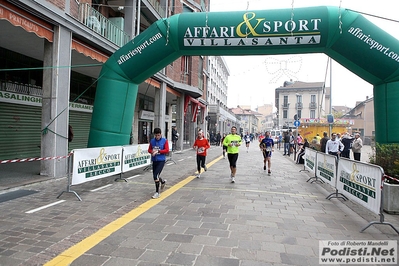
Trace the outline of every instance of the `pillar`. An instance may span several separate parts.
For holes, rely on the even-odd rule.
[[[179,134],[179,138],[177,142],[177,148],[179,149],[183,149],[184,133],[184,104],[185,94],[183,93],[182,92],[181,97],[178,97],[176,103],[176,125],[177,131]]]
[[[54,26],[54,41],[51,43],[45,40],[43,64],[43,87],[42,110],[42,129],[49,128],[43,132],[41,142],[41,157],[46,157],[63,156],[68,154],[68,140],[67,136],[68,132],[69,114],[70,82],[70,73],[71,69],[66,67],[71,65],[71,49],[72,33],[65,28],[58,26]],[[52,177],[61,177],[66,175],[67,165],[67,159],[61,159],[57,160],[47,160],[41,161],[41,167],[40,174]]]
[[[166,103],[166,83],[162,81],[160,88],[161,89],[155,89],[154,114],[155,114],[154,119],[154,128],[158,127],[162,129],[162,133],[166,138],[165,134],[166,130],[165,127],[165,123]]]

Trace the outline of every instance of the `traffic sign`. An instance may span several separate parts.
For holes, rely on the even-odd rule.
[[[294,126],[297,127],[301,126],[300,125],[300,121],[299,120],[295,120],[294,122]]]

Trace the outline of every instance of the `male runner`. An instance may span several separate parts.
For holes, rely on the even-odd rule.
[[[231,129],[231,134],[228,135],[224,138],[223,145],[227,146],[227,149],[228,157],[231,173],[230,178],[231,176],[231,183],[235,183],[236,167],[236,163],[238,158],[239,148],[240,144],[241,146],[241,139],[240,135],[237,134],[237,129],[234,125]]]
[[[266,170],[266,161],[267,163],[268,171],[268,175],[271,175],[271,161],[272,151],[274,151],[274,142],[272,138],[270,138],[270,132],[266,130],[265,137],[261,142],[259,146],[260,146],[264,159],[264,165],[263,169]]]

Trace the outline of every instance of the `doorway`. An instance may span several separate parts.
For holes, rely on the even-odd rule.
[[[142,144],[149,143],[150,140],[152,136],[153,127],[153,123],[149,121],[139,121],[138,132],[138,144]]]

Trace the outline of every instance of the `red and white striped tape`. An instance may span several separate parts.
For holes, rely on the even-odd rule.
[[[10,163],[23,162],[39,161],[44,160],[49,160],[60,159],[67,158],[72,155],[72,153],[68,153],[70,154],[63,156],[45,157],[32,158],[18,159],[6,160],[0,161],[0,164]]]
[[[386,175],[383,176],[384,179],[388,179],[393,180],[399,182],[399,179]]]

